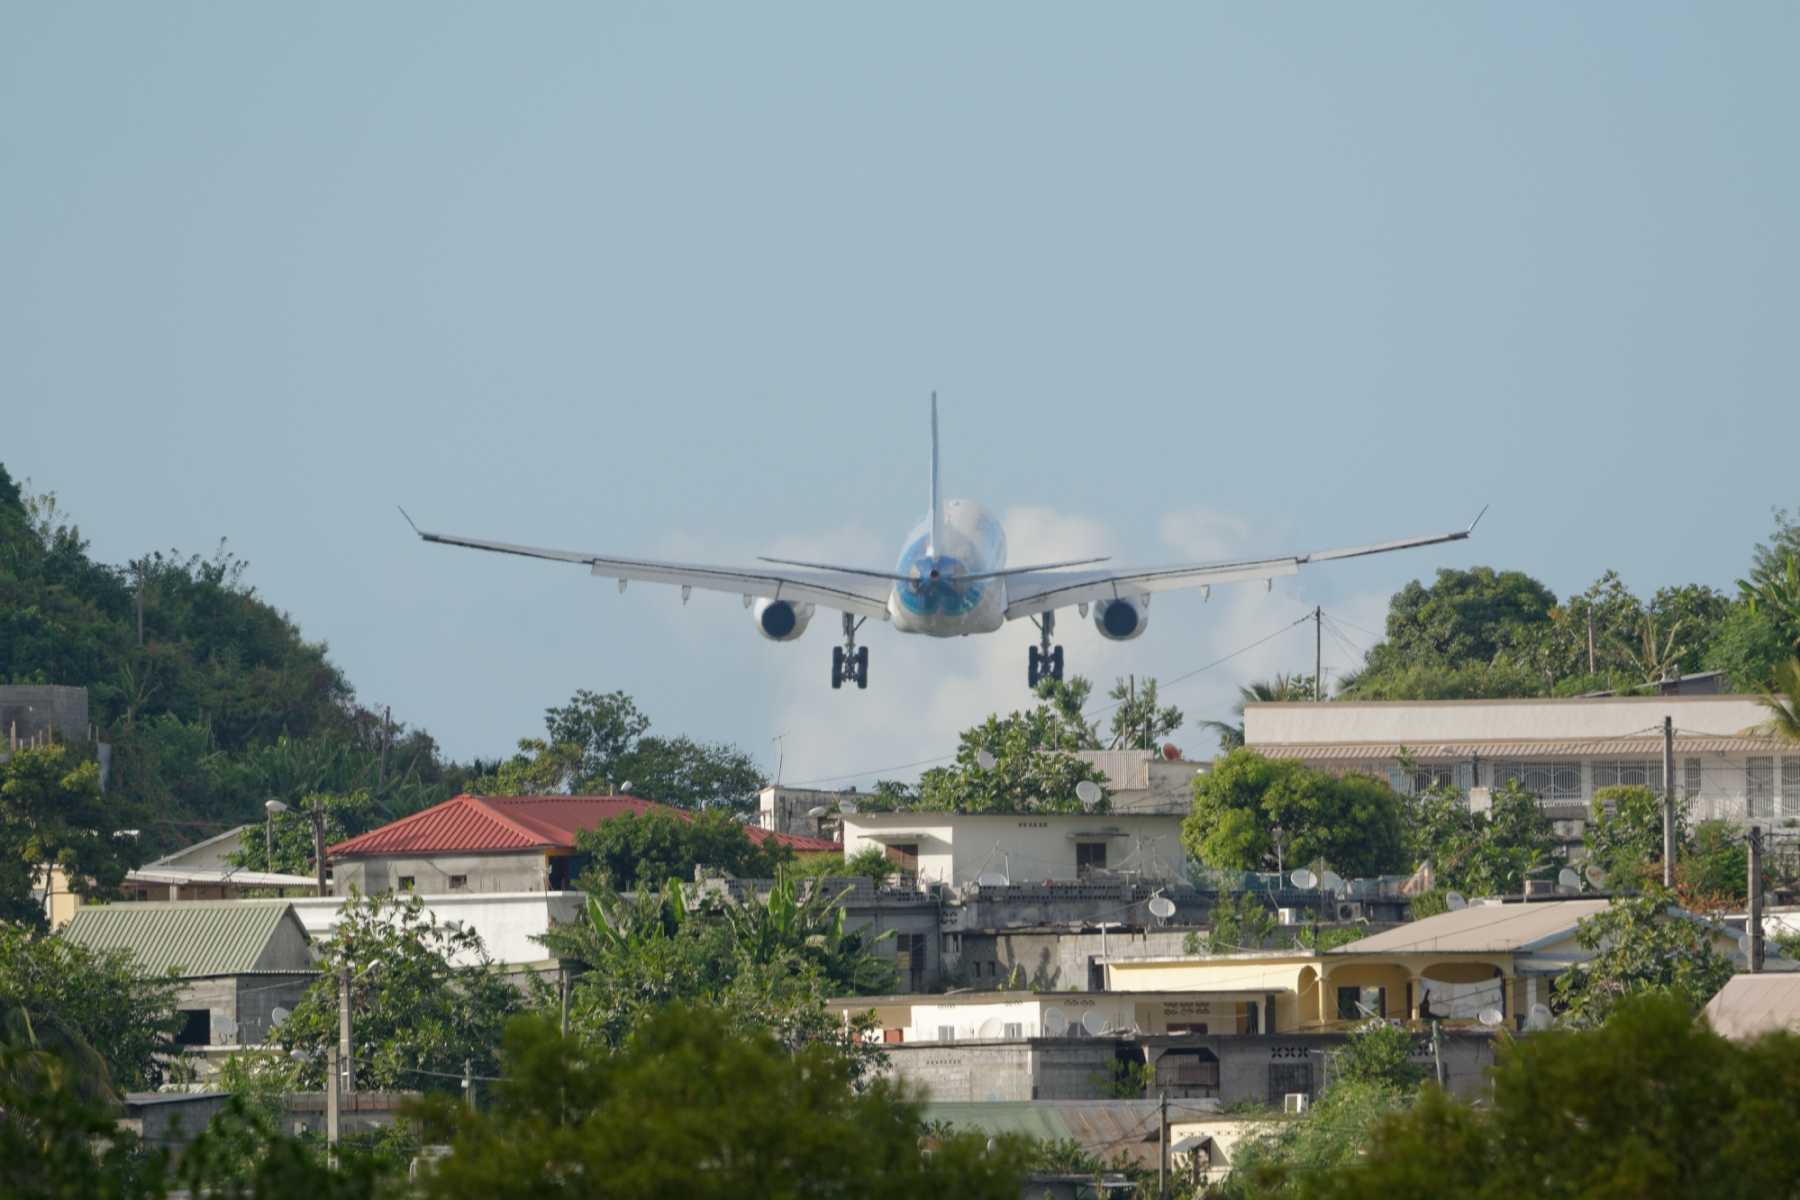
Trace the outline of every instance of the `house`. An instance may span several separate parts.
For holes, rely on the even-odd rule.
[[[144,978],[174,974],[180,984],[176,1005],[182,1024],[175,1040],[187,1047],[257,1045],[266,1041],[278,1008],[291,1010],[317,975],[307,935],[291,904],[281,900],[151,902],[86,906],[76,911],[59,936],[96,951],[129,950]]]
[[[1768,1033],[1782,1031],[1800,1034],[1800,973],[1768,974],[1736,974],[1703,1009],[1701,1016],[1716,1033],[1735,1040],[1751,1040]]]
[[[445,894],[468,892],[540,892],[567,890],[587,864],[576,848],[576,835],[615,817],[659,812],[690,821],[691,813],[629,796],[535,796],[489,797],[463,795],[327,848],[336,891],[345,895],[353,887],[366,895],[393,890]],[[841,851],[837,842],[781,834],[746,825],[747,836],[759,844],[771,838],[799,852]]]
[[[1209,991],[1228,986],[1272,994],[1274,1030],[1342,1030],[1371,1017],[1415,1021],[1435,1019],[1450,1027],[1505,1023],[1520,1030],[1548,1021],[1550,988],[1554,978],[1594,956],[1577,942],[1578,923],[1607,909],[1605,899],[1572,899],[1523,903],[1482,902],[1392,928],[1323,953],[1302,950],[1130,959],[1116,957],[1105,963],[1108,989],[1125,992]],[[1713,930],[1716,949],[1735,962],[1743,963],[1733,930],[1689,917]]]
[[[1247,972],[1245,981],[1221,980],[1218,990],[1145,993],[1045,993],[1013,992],[841,998],[826,1003],[847,1021],[871,1014],[887,1060],[885,1071],[935,1102],[986,1102],[1102,1099],[1128,1093],[1194,1103],[1196,1112],[1242,1103],[1280,1105],[1289,1093],[1315,1094],[1326,1078],[1325,1056],[1345,1044],[1351,1022],[1329,1030],[1272,1030],[1268,1018],[1278,999],[1265,980]],[[1479,1094],[1492,1061],[1496,1031],[1473,1024],[1442,1031],[1434,1054],[1443,1061],[1447,1088],[1461,1095]],[[1419,1065],[1435,1064],[1430,1034],[1420,1030],[1410,1054]]]
[[[508,968],[554,968],[551,954],[538,939],[555,923],[576,921],[585,907],[586,895],[578,891],[538,891],[530,892],[466,892],[418,895],[419,900],[438,926],[461,926],[478,934],[489,961]],[[307,897],[292,900],[293,909],[315,944],[329,938],[337,930],[346,896]],[[459,965],[473,965],[473,959],[460,953],[451,960]]]
[[[1566,846],[1580,843],[1596,790],[1631,783],[1662,790],[1663,719],[1672,719],[1677,791],[1693,820],[1800,822],[1800,748],[1761,732],[1769,714],[1754,695],[1681,693],[1675,695],[1496,700],[1297,703],[1255,703],[1245,706],[1246,746],[1272,758],[1294,759],[1337,774],[1360,773],[1382,778],[1407,794],[1441,783],[1467,794],[1516,782],[1538,795]]]
[[[269,871],[252,871],[232,863],[229,858],[241,848],[243,835],[250,830],[261,836],[261,827],[238,826],[134,869],[127,874],[121,889],[128,900],[229,899],[245,898],[252,893],[272,893],[277,897],[314,895],[316,888],[316,877]]]
[[[858,812],[841,816],[845,856],[875,847],[919,881],[953,885],[1047,881],[1164,880],[1184,878],[1186,855],[1180,841],[1183,814],[1091,812],[987,814],[912,811]]]

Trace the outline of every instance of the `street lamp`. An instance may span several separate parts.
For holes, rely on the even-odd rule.
[[[274,865],[272,846],[272,827],[273,817],[277,814],[288,811],[289,806],[280,800],[271,799],[266,801],[264,806],[266,814],[265,827],[265,869],[273,873]]]

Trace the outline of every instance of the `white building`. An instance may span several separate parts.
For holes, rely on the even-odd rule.
[[[971,814],[947,812],[862,812],[841,816],[845,856],[876,847],[920,881],[959,886],[980,881],[1022,884],[1049,881],[1159,879],[1183,878],[1185,855],[1180,838],[1183,814],[1094,813]]]
[[[970,992],[951,995],[904,995],[834,999],[826,1002],[829,1010],[842,1015],[873,1014],[881,1041],[897,1044],[1071,1037],[1256,1034],[1272,1011],[1266,991],[1252,988],[1209,992],[1131,993],[1068,993],[1021,991]]]
[[[459,924],[479,934],[490,959],[499,964],[514,967],[546,963],[554,957],[536,938],[546,933],[552,924],[576,921],[586,902],[584,892],[536,892],[506,893],[462,893],[423,895],[418,897],[438,925]],[[300,897],[290,901],[309,938],[316,944],[335,932],[346,897]]]
[[[1386,779],[1405,793],[1443,782],[1467,793],[1476,788],[1499,788],[1513,779],[1538,795],[1566,840],[1580,838],[1597,789],[1634,783],[1661,790],[1664,717],[1673,718],[1677,787],[1693,821],[1717,818],[1742,823],[1800,823],[1800,747],[1760,732],[1769,715],[1755,697],[1743,695],[1660,695],[1647,697],[1400,702],[1256,703],[1245,707],[1246,745],[1268,756],[1295,759],[1335,773],[1363,773]],[[1416,764],[1410,772],[1400,766],[1403,750]]]

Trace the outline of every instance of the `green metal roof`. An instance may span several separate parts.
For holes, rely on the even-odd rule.
[[[241,974],[254,970],[285,919],[294,923],[304,939],[304,930],[287,901],[215,901],[134,902],[83,906],[76,911],[60,936],[94,950],[124,949],[131,952],[146,975],[163,975],[172,969],[182,977]]]
[[[992,1102],[929,1102],[923,1106],[923,1119],[928,1122],[942,1121],[954,1126],[980,1130],[991,1135],[1013,1133],[1047,1140],[1061,1140],[1073,1137],[1073,1132],[1059,1110],[1049,1105],[1023,1101],[996,1101]]]

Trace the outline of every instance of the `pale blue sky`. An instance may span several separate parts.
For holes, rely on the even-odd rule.
[[[0,6],[0,462],[61,494],[105,559],[230,537],[261,592],[327,641],[364,696],[434,730],[453,754],[499,753],[577,686],[627,689],[664,730],[735,741],[762,756],[785,729],[790,781],[929,757],[990,707],[1022,703],[1027,626],[969,643],[928,644],[873,626],[870,692],[829,693],[829,616],[793,645],[761,643],[735,600],[595,582],[576,569],[456,552],[412,541],[392,506],[457,533],[609,552],[727,557],[800,550],[887,565],[925,501],[925,394],[943,395],[947,488],[1014,512],[1014,558],[1091,547],[1143,562],[1211,551],[1305,549],[1458,525],[1492,501],[1476,543],[1321,570],[1273,592],[1160,599],[1144,639],[1114,647],[1067,622],[1071,671],[1175,675],[1264,635],[1315,602],[1374,629],[1390,590],[1443,564],[1518,566],[1566,593],[1613,566],[1640,592],[1688,579],[1728,586],[1794,482],[1800,10],[1791,4],[1275,5],[18,4]],[[1310,665],[1310,637],[1299,630],[1171,692],[1195,716],[1214,715],[1244,677]]]

